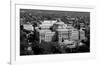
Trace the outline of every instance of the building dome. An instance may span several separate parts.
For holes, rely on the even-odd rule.
[[[56,30],[60,29],[64,29],[65,30],[67,26],[68,25],[61,21],[58,22],[57,21],[54,25],[54,29]]]

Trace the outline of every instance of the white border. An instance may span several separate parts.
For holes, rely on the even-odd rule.
[[[70,60],[76,59],[74,60],[79,59],[83,59],[94,58],[95,56],[95,47],[94,49],[95,45],[95,39],[94,41],[95,37],[95,29],[94,31],[95,25],[95,17],[94,19],[95,15],[95,9],[93,9],[93,7],[76,6],[74,5],[75,6],[70,5],[62,6],[52,5],[54,4],[50,5],[43,5],[43,3],[40,7],[40,5],[32,5],[35,3],[29,2],[15,2],[15,1],[11,3],[11,64],[27,63],[31,63],[46,62],[56,62]],[[20,49],[19,45],[20,47],[19,42],[19,10],[20,8],[31,9],[35,9],[50,10],[58,10],[62,11],[60,10],[65,11],[79,11],[88,12],[92,13],[90,15],[91,20],[90,23],[91,31],[90,29],[91,37],[90,42],[91,42],[90,46],[91,52],[89,53],[82,53],[68,54],[64,54],[48,55],[39,55],[35,56],[37,55],[29,56],[20,56],[19,53],[19,47]]]

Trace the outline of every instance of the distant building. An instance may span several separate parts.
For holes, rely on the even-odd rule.
[[[61,43],[65,40],[79,40],[79,31],[76,29],[71,26],[73,25],[68,25],[61,21],[60,21],[54,24],[54,30],[57,32],[58,42]]]
[[[58,21],[55,20],[46,20],[42,21],[42,24],[40,26],[40,28],[44,29],[48,29],[52,26],[54,26],[52,25]]]
[[[30,24],[23,24],[24,29],[30,31],[34,31],[34,27]]]
[[[79,37],[80,35],[80,40],[85,40],[86,39],[85,35],[85,31],[82,30],[82,28],[78,31],[80,31]]]
[[[45,40],[46,42],[50,42],[53,41],[53,37],[55,34],[55,32],[46,32],[45,35]]]
[[[57,20],[44,20],[41,25],[38,26],[41,28],[38,32],[39,36],[39,40],[41,44],[41,41],[50,42],[51,42],[53,37],[55,34],[55,32],[52,32],[50,29],[51,25],[52,27],[53,25],[56,21]]]
[[[68,30],[64,29],[58,29],[57,32],[58,42],[61,43],[66,39],[69,39]]]
[[[79,40],[79,31],[77,29],[73,29],[71,32],[71,34],[70,39],[73,40]]]
[[[63,39],[68,39],[69,38],[68,35],[68,30],[66,29],[67,25],[65,23],[64,25],[64,21],[63,23],[60,19],[60,21],[54,24],[54,28],[53,29],[57,32],[58,42],[61,43],[65,40]]]
[[[85,28],[85,24],[84,23],[80,23],[80,28]]]
[[[49,20],[45,20],[42,22],[43,23],[39,25],[39,28],[41,29],[37,29],[39,36],[39,40],[40,44],[42,41],[49,42],[53,41],[54,39],[53,38],[55,37],[57,42],[58,41],[60,43],[62,43],[66,40],[72,41],[76,41],[81,39],[85,39],[85,34],[83,30],[78,31],[78,30],[73,27],[72,25],[68,25],[63,22],[60,20],[59,21],[55,20],[56,21]],[[51,25],[53,27],[53,31],[51,30],[50,29]],[[54,36],[56,35],[56,37]]]
[[[42,30],[40,31],[39,32],[39,40],[41,44],[41,41],[50,42],[51,42],[53,37],[55,34],[56,33],[49,30]]]

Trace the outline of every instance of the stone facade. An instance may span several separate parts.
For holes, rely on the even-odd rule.
[[[41,41],[50,42],[51,42],[53,37],[55,34],[55,32],[47,31],[41,32],[40,30],[39,35],[39,40],[41,44]]]
[[[53,37],[55,34],[55,32],[52,32],[50,29],[51,25],[52,27],[53,25],[56,21],[57,20],[47,20],[43,22],[42,23],[40,26],[41,30],[39,30],[39,39],[40,43],[43,41],[47,42],[51,42],[53,38]]]
[[[65,23],[61,21],[57,22],[55,21],[54,25],[53,23],[50,22],[52,21],[45,21],[47,22],[43,22],[40,26],[41,30],[37,31],[39,32],[39,40],[41,44],[41,41],[49,42],[53,41],[52,42],[54,41],[52,40],[55,35],[56,35],[56,40],[57,38],[58,43],[63,43],[65,39],[66,40],[69,40],[76,41],[80,39],[78,38],[83,39],[85,37],[84,33],[81,33],[84,31],[78,31],[78,30],[74,28],[70,25],[66,26],[68,25],[66,24]],[[53,30],[50,30],[51,25],[53,28]],[[79,34],[79,32],[80,32],[80,33]],[[79,38],[79,36],[80,36],[80,37]]]

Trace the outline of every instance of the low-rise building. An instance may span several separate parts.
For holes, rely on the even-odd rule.
[[[77,29],[73,29],[71,32],[71,34],[70,39],[73,40],[79,40],[79,31]]]
[[[80,40],[85,40],[86,39],[85,34],[85,30],[84,32],[81,28],[79,31],[80,31],[79,37],[80,35]]]
[[[23,27],[25,30],[34,31],[34,27],[30,24],[23,24]]]

